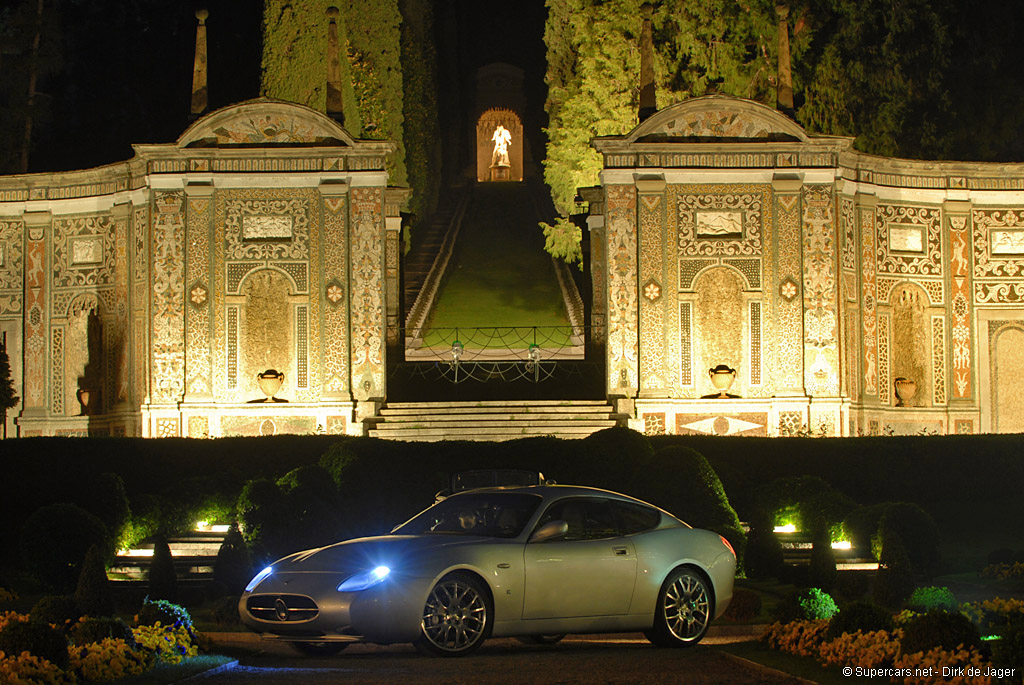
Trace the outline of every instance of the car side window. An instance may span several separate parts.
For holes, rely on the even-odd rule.
[[[640,533],[657,527],[661,521],[661,512],[653,508],[632,502],[612,501],[610,505],[615,514],[619,529],[623,535],[630,535]]]
[[[587,540],[613,538],[621,535],[612,509],[608,500],[601,498],[567,498],[556,502],[550,506],[538,522],[538,527],[551,520],[563,520],[568,524],[568,530],[564,540]]]

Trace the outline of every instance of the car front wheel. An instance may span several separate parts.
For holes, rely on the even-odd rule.
[[[709,583],[695,569],[683,567],[672,572],[663,584],[659,594],[652,628],[644,633],[648,640],[658,646],[675,647],[690,646],[699,642],[707,632],[712,617],[713,601]]]
[[[414,644],[421,652],[445,656],[460,656],[470,653],[482,644],[490,628],[491,608],[489,596],[482,582],[473,576],[462,574],[450,574],[439,581],[430,592],[423,610],[420,635]]]

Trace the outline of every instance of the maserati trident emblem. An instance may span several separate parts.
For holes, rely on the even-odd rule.
[[[286,621],[288,618],[288,606],[282,598],[277,598],[274,604],[275,614],[280,621]]]

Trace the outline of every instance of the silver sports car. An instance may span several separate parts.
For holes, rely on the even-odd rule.
[[[267,639],[287,641],[306,654],[333,654],[353,642],[393,643],[410,641],[423,652],[451,656],[468,654],[489,637],[514,636],[541,643],[555,642],[565,634],[640,631],[657,646],[695,645],[705,634],[712,619],[724,612],[732,596],[736,559],[731,545],[717,533],[694,528],[652,505],[612,492],[585,487],[539,485],[468,490],[442,500],[384,536],[356,539],[290,555],[265,568],[251,580],[239,602],[242,622]]]

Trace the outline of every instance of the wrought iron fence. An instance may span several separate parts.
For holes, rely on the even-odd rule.
[[[538,326],[421,328],[405,329],[405,362],[443,362],[456,364],[474,362],[520,362],[533,364],[561,360],[583,360],[585,356],[585,329],[581,326]]]

